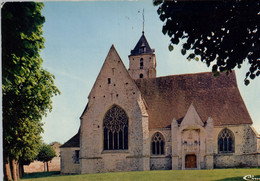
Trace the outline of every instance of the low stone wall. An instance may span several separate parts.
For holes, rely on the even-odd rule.
[[[81,173],[93,173],[112,172],[132,171],[142,171],[147,170],[147,164],[149,167],[149,158],[145,157],[121,156],[117,155],[109,157],[108,155],[101,157],[97,157],[81,159],[81,161],[84,166],[81,170]]]
[[[256,154],[246,154],[238,155],[232,154],[228,155],[221,154],[223,155],[215,155],[214,158],[214,168],[224,168],[237,167],[235,168],[242,167],[254,167],[258,166],[259,153],[254,153]]]
[[[171,157],[163,157],[157,156],[159,157],[154,156],[150,158],[150,164],[151,170],[170,170],[172,167],[172,161]]]
[[[44,164],[44,163],[39,161],[35,161],[33,162],[29,165],[25,165],[24,168],[25,173],[40,172],[44,172]],[[55,157],[51,160],[53,161],[48,162],[49,170],[50,171],[60,171],[60,157]],[[45,171],[47,171],[47,168],[45,168],[46,169]]]

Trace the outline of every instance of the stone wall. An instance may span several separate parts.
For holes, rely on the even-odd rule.
[[[129,56],[129,69],[128,71],[130,75],[133,79],[137,79],[141,78],[138,76],[141,74],[143,74],[143,78],[155,78],[156,76],[156,59],[155,54],[151,54],[153,53],[149,54],[141,55]],[[143,58],[143,67],[144,68],[140,69],[140,59]]]
[[[151,170],[171,170],[172,168],[172,161],[171,157],[167,156],[151,156],[150,160],[150,164]]]
[[[60,143],[56,142],[52,142],[54,143],[50,144],[51,146],[54,150],[56,154],[56,158],[55,156],[51,161],[48,162],[49,171],[60,171]],[[35,161],[29,164],[24,166],[24,171],[27,173],[38,172],[42,172],[47,171],[47,168],[44,168],[44,163],[39,161]]]
[[[47,171],[47,168],[44,168],[44,163],[39,161],[35,161],[31,163],[29,164],[31,165],[24,165],[24,171],[25,173],[42,172]],[[48,161],[49,171],[60,171],[60,157],[54,157],[49,163]]]
[[[140,171],[144,170],[143,167],[143,162],[144,162],[146,158],[137,157],[125,156],[128,154],[122,154],[119,153],[115,154],[106,154],[105,156],[86,159],[82,159],[82,164],[84,165],[81,172],[86,173],[94,173],[111,172],[130,171]]]
[[[172,153],[172,146],[171,133],[171,129],[169,128],[160,128],[156,129],[152,129],[149,134],[150,136],[150,155],[151,153],[150,162],[150,169],[153,170],[168,170],[172,168],[172,161],[171,157]],[[162,155],[152,155],[151,149],[152,150],[151,146],[152,140],[153,137],[156,132],[158,132],[162,134],[164,138],[165,142],[164,154]]]
[[[81,146],[81,173],[92,173],[114,171],[145,170],[150,169],[149,160],[145,157],[149,157],[149,142],[148,117],[140,92],[128,73],[114,48],[112,47],[93,87],[89,96],[88,108],[82,117],[80,138]],[[105,113],[114,105],[121,107],[126,112],[128,119],[128,150],[104,150],[103,121]]]
[[[171,156],[172,152],[172,143],[171,132],[171,128],[159,128],[157,129],[153,129],[149,131],[149,146],[150,154],[152,154],[151,151],[151,146],[152,138],[156,132],[158,132],[162,134],[165,140],[165,154],[163,155],[167,156]]]
[[[230,154],[231,155],[227,154],[223,155],[219,154],[214,156],[214,168],[229,168],[234,167],[238,168],[249,167],[255,167],[259,166],[258,164],[259,154],[255,154],[257,153],[253,154],[244,154],[240,155]]]
[[[236,125],[238,126],[216,127],[214,129],[214,133],[213,131],[214,139],[214,166],[215,168],[236,167],[247,167],[258,166],[258,156],[257,151],[258,153],[257,144],[257,136],[253,129],[252,129],[250,125]],[[235,149],[234,153],[219,153],[218,148],[218,137],[219,133],[225,128],[228,128],[234,134],[235,140]]]
[[[74,163],[73,157],[74,153],[75,150],[79,150],[79,147],[68,147],[64,148],[61,148],[60,151],[61,159],[60,166],[61,174],[71,174],[80,173],[80,164],[78,163]]]

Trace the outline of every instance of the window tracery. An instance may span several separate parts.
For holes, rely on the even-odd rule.
[[[126,113],[123,109],[118,106],[114,105],[111,109],[109,109],[105,115],[103,120],[104,138],[104,150],[124,150],[128,149],[128,117]]]
[[[224,129],[219,133],[218,140],[218,149],[220,153],[230,153],[234,152],[234,137],[232,132],[226,128]]]
[[[162,134],[158,132],[156,132],[152,138],[152,154],[155,155],[163,155],[164,153],[164,149],[165,143],[164,138]]]

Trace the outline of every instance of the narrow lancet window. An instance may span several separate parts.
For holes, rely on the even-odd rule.
[[[141,58],[140,61],[140,69],[143,69],[144,63],[143,62],[143,58]]]

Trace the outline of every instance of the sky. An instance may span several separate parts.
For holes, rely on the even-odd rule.
[[[144,8],[144,27],[145,35],[151,47],[155,49],[157,64],[157,76],[203,72],[212,71],[203,62],[189,61],[180,52],[180,47],[177,45],[171,53],[168,48],[170,41],[169,37],[162,34],[162,28],[163,22],[161,22],[156,12],[158,7],[154,7],[151,0],[143,0],[141,1],[96,1],[46,2],[42,12],[46,20],[43,27],[43,35],[45,39],[45,48],[42,50],[41,55],[44,61],[43,68],[55,75],[55,84],[61,92],[61,95],[53,97],[53,109],[43,118],[44,126],[43,140],[47,143],[57,141],[63,144],[69,139],[77,133],[80,125],[80,117],[88,101],[88,96],[112,44],[113,44],[127,68],[129,63],[128,56],[142,35],[143,21],[142,12]],[[260,78],[252,81],[248,87],[244,85],[245,74],[249,65],[245,62],[240,69],[236,70],[237,82],[242,96],[253,121],[255,129],[260,133],[260,99],[259,95],[260,85]]]

